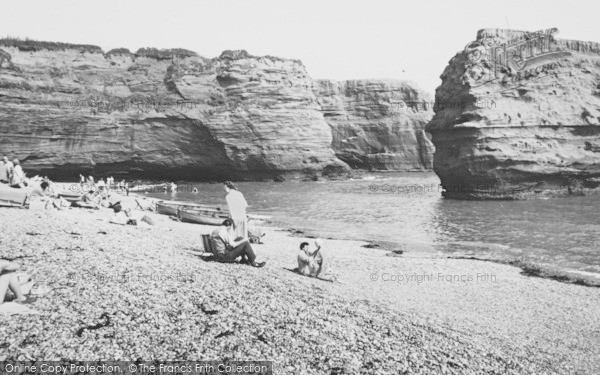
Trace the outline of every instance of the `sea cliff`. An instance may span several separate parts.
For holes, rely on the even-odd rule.
[[[555,29],[532,32],[495,29],[485,29],[478,32],[477,39],[452,58],[441,76],[442,84],[436,91],[435,116],[428,126],[436,150],[434,156],[434,169],[440,178],[448,197],[466,199],[513,199],[594,193],[600,185],[600,49],[599,43],[555,39]]]
[[[423,130],[428,112],[417,113],[418,122],[404,116],[404,123],[396,125],[397,114],[380,113],[381,121],[369,125],[374,129],[362,134],[349,146],[341,140],[338,123],[327,121],[329,110],[321,105],[328,100],[318,97],[318,85],[309,76],[301,61],[268,56],[253,56],[244,51],[226,51],[216,58],[208,59],[184,49],[160,50],[145,47],[134,53],[122,48],[105,52],[94,46],[7,40],[0,41],[0,152],[21,160],[28,173],[48,174],[56,178],[71,178],[80,173],[127,175],[148,178],[173,178],[197,180],[228,179],[269,179],[334,177],[347,175],[350,169],[347,163],[348,148],[358,148],[361,161],[350,165],[357,168],[402,170],[426,168],[432,153]],[[395,90],[394,86],[366,82],[360,90],[389,88]],[[373,134],[390,135],[390,139],[381,141],[382,147],[373,147]],[[406,84],[401,84],[406,92],[419,92]],[[372,94],[372,100],[388,100]],[[410,129],[399,132],[392,127]]]
[[[333,148],[338,158],[354,168],[376,170],[431,170],[432,164],[433,146],[424,129],[433,116],[432,99],[426,92],[407,82],[392,80],[353,80],[340,82],[328,80],[317,80],[314,91],[327,122],[331,126],[333,135]]]

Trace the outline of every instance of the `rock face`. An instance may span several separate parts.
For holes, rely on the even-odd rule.
[[[270,57],[253,57],[244,52],[226,52],[216,60],[186,55],[148,56],[120,51],[106,54],[68,49],[55,51],[27,51],[3,47],[0,77],[0,126],[2,130],[0,151],[23,160],[26,171],[71,176],[83,171],[97,173],[127,173],[147,177],[167,177],[199,180],[217,178],[254,179],[343,173],[349,168],[336,158],[331,147],[332,137],[312,90],[312,83],[301,62]]]
[[[433,116],[432,101],[430,96],[407,82],[388,80],[355,80],[339,82],[327,80],[317,80],[313,90],[322,109],[325,119],[332,129],[333,137],[332,145],[337,157],[354,168],[377,170],[423,170],[432,168],[433,146],[423,129]]]
[[[243,51],[225,51],[219,58],[207,59],[186,50],[140,49],[134,54],[123,48],[104,53],[99,47],[48,43],[9,43],[0,40],[0,153],[21,159],[28,173],[50,174],[56,178],[72,178],[81,172],[99,174],[132,175],[147,178],[177,178],[194,180],[231,179],[311,178],[348,174],[349,166],[339,159],[352,161],[354,167],[382,169],[412,169],[426,167],[431,153],[420,122],[410,120],[410,115],[385,111],[389,99],[421,98],[423,94],[405,85],[363,81],[346,84],[339,108],[329,108],[334,92],[325,92],[326,97],[316,97],[322,91],[308,75],[301,61],[266,56],[257,58]],[[349,102],[360,99],[377,102],[367,113]],[[346,119],[329,121],[337,110]],[[428,116],[428,111],[417,111],[415,115],[420,119]]]
[[[510,199],[592,193],[600,184],[600,47],[598,43],[554,39],[555,29],[531,33],[511,30],[485,29],[478,32],[477,39],[452,59],[442,75],[442,84],[436,91],[435,116],[428,126],[436,150],[434,156],[434,169],[440,178],[448,197],[468,199]]]

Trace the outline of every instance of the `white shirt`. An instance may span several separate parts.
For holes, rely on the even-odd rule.
[[[323,259],[320,252],[316,253],[316,250],[312,252],[309,250],[300,250],[298,254],[298,271],[304,275],[313,276],[318,276],[320,270],[323,263]]]
[[[15,185],[24,182],[25,176],[21,166],[20,165],[16,165],[13,170],[12,181],[12,185]]]
[[[231,218],[235,220],[242,219],[246,219],[246,209],[248,205],[242,193],[236,190],[232,190],[227,194],[226,199],[231,217]]]

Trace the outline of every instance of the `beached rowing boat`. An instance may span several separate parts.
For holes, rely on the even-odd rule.
[[[9,187],[3,184],[0,184],[0,207],[21,207],[26,205],[27,197],[26,191],[23,189],[18,189]]]
[[[217,226],[222,224],[222,222],[228,217],[216,212],[208,211],[203,211],[201,210],[195,211],[179,210],[179,217],[181,221],[200,224],[209,225],[213,225]]]
[[[225,214],[224,218],[229,217],[229,212],[226,208],[216,205],[198,204],[185,202],[171,201],[159,201],[156,205],[156,210],[158,213],[173,216],[177,216],[178,210],[185,210],[193,212],[199,210],[210,211],[214,211]],[[254,220],[261,220],[266,221],[271,220],[271,217],[265,215],[247,214],[248,218]]]
[[[227,210],[223,210],[217,205],[210,205],[196,204],[184,202],[170,201],[159,201],[156,205],[156,211],[161,214],[176,216],[178,211],[184,209],[189,211],[190,210],[194,211],[199,210],[206,210],[220,212],[228,214]]]
[[[151,184],[149,185],[138,185],[129,187],[128,190],[131,192],[162,192],[167,190],[167,185],[165,184]]]
[[[82,196],[83,195],[74,193],[66,192],[60,192],[58,193],[57,193],[59,197],[64,199],[70,202],[77,202],[82,200]]]
[[[14,201],[1,198],[0,199],[0,207],[25,207],[26,203],[25,199],[19,202]]]

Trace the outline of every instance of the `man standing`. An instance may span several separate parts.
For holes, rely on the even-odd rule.
[[[230,217],[233,221],[233,228],[237,237],[243,238],[244,240],[248,240],[247,221],[247,217],[246,210],[248,205],[242,193],[238,191],[235,185],[230,181],[224,182],[224,187],[227,194],[226,199],[228,206]]]
[[[210,236],[214,254],[217,261],[227,263],[232,263],[237,257],[247,258],[250,265],[254,267],[263,267],[265,262],[256,263],[256,257],[250,243],[246,240],[242,239],[238,240],[232,239],[230,233],[233,226],[233,221],[230,219],[226,219],[219,228],[215,229]]]

